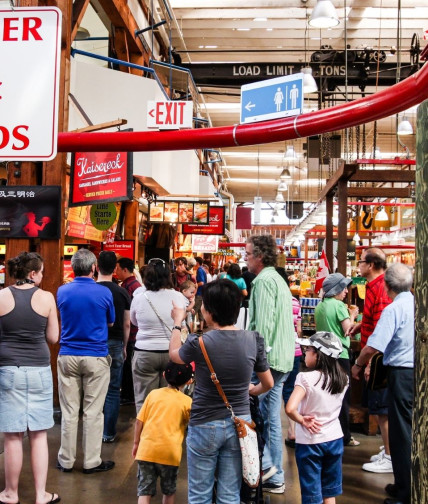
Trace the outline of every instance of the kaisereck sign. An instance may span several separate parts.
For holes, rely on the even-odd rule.
[[[54,7],[35,7],[28,8],[0,9],[0,160],[37,160],[48,161],[56,156],[58,131],[57,126],[61,37],[61,11]]]

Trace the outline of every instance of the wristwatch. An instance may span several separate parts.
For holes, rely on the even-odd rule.
[[[354,364],[354,365],[358,367],[359,368],[363,368],[364,366],[358,364],[356,360]]]
[[[173,326],[172,330],[173,329],[176,329],[180,331],[181,331],[181,327],[179,326]]]

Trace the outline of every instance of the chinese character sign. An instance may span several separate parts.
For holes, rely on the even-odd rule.
[[[60,238],[61,200],[61,190],[60,186],[3,186],[0,190],[0,237],[5,238],[29,238],[56,239]]]

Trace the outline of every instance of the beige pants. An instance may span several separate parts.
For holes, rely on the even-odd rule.
[[[62,355],[58,356],[58,381],[59,397],[62,415],[61,432],[61,446],[58,453],[58,461],[65,468],[72,468],[76,458],[76,450],[79,413],[83,395],[83,433],[82,444],[84,456],[83,467],[88,470],[102,463],[101,454],[103,427],[104,419],[103,408],[110,378],[110,366],[111,360],[110,356],[103,357],[75,356]]]

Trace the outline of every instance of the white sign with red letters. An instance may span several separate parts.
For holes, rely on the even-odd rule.
[[[54,7],[31,7],[27,8],[0,9],[0,160],[47,161],[55,157],[57,151],[59,82],[61,43],[61,11]]]
[[[193,123],[193,101],[148,101],[147,126],[149,128],[166,129],[172,129],[191,128]]]

